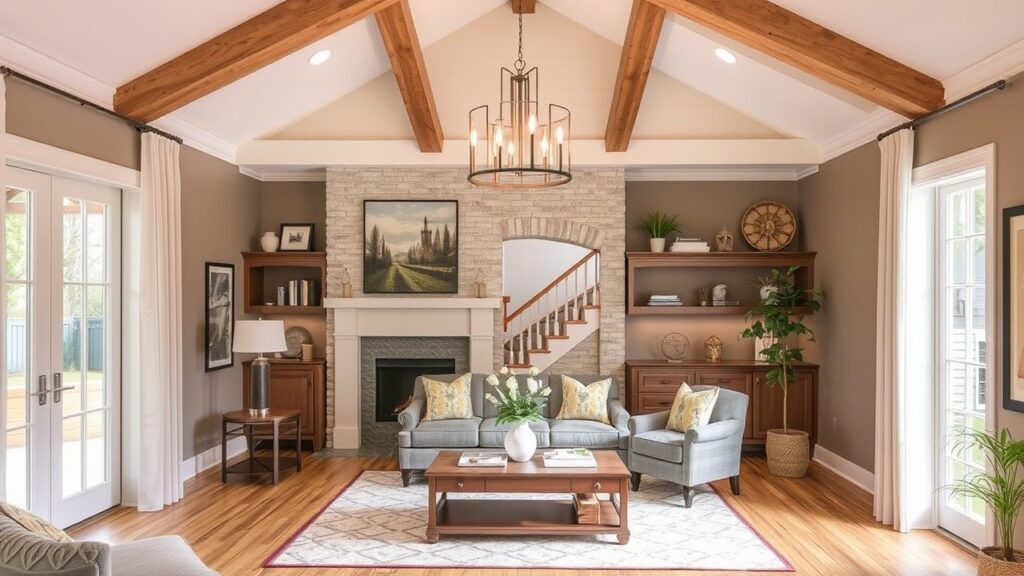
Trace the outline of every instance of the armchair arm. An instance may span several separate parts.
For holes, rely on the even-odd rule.
[[[628,426],[630,434],[634,436],[638,434],[654,430],[664,429],[668,421],[669,411],[662,411],[648,414],[630,417],[628,421]]]
[[[690,429],[686,433],[686,441],[689,443],[699,443],[715,441],[731,437],[735,435],[742,435],[744,426],[743,422],[733,419],[729,419],[711,423],[707,425]]]
[[[418,424],[423,413],[425,401],[423,397],[414,397],[410,404],[398,415],[398,421],[402,426],[402,431],[408,431],[414,429]]]
[[[619,400],[608,400],[608,414],[611,425],[622,431],[627,431],[627,425],[630,415]]]

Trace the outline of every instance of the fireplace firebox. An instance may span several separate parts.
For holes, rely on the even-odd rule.
[[[425,375],[451,374],[455,372],[455,358],[377,358],[376,363],[376,422],[397,422],[397,407],[405,403],[413,393],[415,380],[418,376]]]

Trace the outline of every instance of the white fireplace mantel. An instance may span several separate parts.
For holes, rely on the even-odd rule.
[[[361,376],[360,371],[361,337],[469,337],[470,371],[484,373],[493,371],[495,327],[495,312],[503,305],[500,298],[485,298],[361,297],[357,298],[325,298],[324,305],[334,317],[334,413],[333,444],[334,448],[358,448],[360,444]]]

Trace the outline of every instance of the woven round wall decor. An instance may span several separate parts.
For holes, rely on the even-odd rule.
[[[776,251],[785,248],[795,236],[797,223],[794,215],[787,207],[779,203],[771,201],[763,201],[755,204],[746,211],[741,220],[741,233],[749,245],[760,251]]]

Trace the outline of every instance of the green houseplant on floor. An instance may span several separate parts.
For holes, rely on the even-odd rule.
[[[665,242],[666,236],[670,233],[679,231],[678,216],[656,211],[651,213],[640,223],[639,228],[645,232],[650,236],[650,252],[663,252],[665,248]]]
[[[988,464],[988,471],[973,473],[944,487],[953,495],[980,499],[991,512],[996,524],[998,539],[998,546],[982,548],[979,552],[978,576],[1024,575],[1024,551],[1014,548],[1013,539],[1017,519],[1024,502],[1024,480],[1021,476],[1021,469],[1024,462],[1024,441],[1016,441],[1005,427],[995,434],[967,427],[952,436],[951,448],[953,453],[960,455],[982,453]]]
[[[801,288],[796,285],[795,273],[801,267],[795,266],[783,271],[773,269],[769,278],[761,283],[772,288],[747,315],[747,319],[753,323],[741,333],[741,338],[766,338],[772,343],[761,350],[761,360],[766,361],[771,367],[766,376],[766,383],[770,386],[778,386],[782,392],[782,428],[769,430],[766,439],[766,450],[769,469],[772,474],[791,477],[805,476],[809,461],[809,437],[806,431],[789,429],[788,424],[788,386],[797,379],[793,365],[803,360],[803,348],[790,342],[795,338],[804,338],[808,341],[814,341],[814,332],[803,323],[803,308],[812,312],[820,310],[819,293],[812,289]]]

